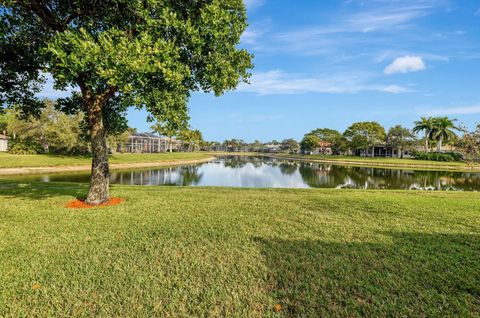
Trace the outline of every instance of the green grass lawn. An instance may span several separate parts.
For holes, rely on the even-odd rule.
[[[68,166],[87,165],[91,164],[91,157],[87,156],[77,156],[55,155],[42,154],[36,155],[16,155],[0,152],[0,168],[13,168],[36,167],[59,166]],[[116,154],[110,155],[110,164],[132,163],[155,162],[181,160],[189,160],[204,159],[210,157],[211,155],[204,153],[167,153],[145,154]]]
[[[116,317],[479,317],[480,310],[480,193],[324,190],[241,189],[113,186],[112,194],[127,199],[122,205],[92,210],[70,210],[62,207],[70,200],[86,194],[86,185],[68,184],[23,184],[1,182],[0,187],[0,317],[95,316]],[[283,306],[280,312],[273,310],[276,304]]]
[[[414,166],[436,168],[436,167],[441,168],[449,167],[458,168],[465,168],[469,169],[472,167],[463,162],[447,162],[433,161],[409,159],[393,158],[371,157],[348,156],[332,155],[310,155],[288,154],[275,154],[273,156],[305,159],[318,160],[333,161],[344,162],[354,164],[371,164],[375,165],[410,166]],[[480,165],[474,163],[473,167],[480,168]]]

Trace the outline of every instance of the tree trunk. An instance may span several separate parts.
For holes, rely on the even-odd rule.
[[[443,138],[443,136],[440,136],[437,143],[437,152],[440,153],[442,148]]]
[[[429,143],[428,138],[429,137],[425,136],[425,152],[428,153],[429,151]]]
[[[103,124],[103,118],[101,109],[96,111],[89,113],[89,117],[92,157],[92,165],[89,192],[86,201],[87,204],[98,205],[109,200],[109,175],[108,152],[106,137],[106,130]]]
[[[172,153],[173,152],[172,149],[172,138],[170,135],[169,140],[169,152]]]
[[[397,147],[397,157],[399,158],[403,158],[403,150],[400,146],[398,149]]]

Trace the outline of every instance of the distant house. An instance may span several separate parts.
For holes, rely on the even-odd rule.
[[[304,154],[317,155],[332,155],[333,153],[332,147],[332,143],[325,141],[321,141],[317,144],[319,145],[310,151],[304,151]]]
[[[5,135],[5,132],[4,134],[0,134],[0,152],[4,152],[8,150],[8,136]]]
[[[263,151],[269,153],[276,153],[281,151],[281,145],[279,144],[267,144],[263,146]]]
[[[366,149],[358,149],[354,152],[356,156],[371,157],[388,157],[409,158],[413,157],[411,150],[401,150],[390,146],[385,144],[380,144],[373,147]],[[420,148],[417,150],[423,151],[423,147],[421,150]]]
[[[171,141],[170,138],[149,133],[134,133],[130,135],[128,140],[126,144],[126,152],[131,153],[156,153],[165,152],[169,151],[170,147],[170,141],[172,144],[172,150],[177,151],[181,150],[182,143],[174,138],[173,137]]]

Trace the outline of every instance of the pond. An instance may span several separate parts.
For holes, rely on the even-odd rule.
[[[175,167],[147,168],[133,170],[111,171],[111,184],[137,185],[216,186],[262,188],[342,188],[365,189],[392,189],[474,191],[480,190],[480,173],[470,172],[426,171],[405,169],[392,169],[311,163],[261,157],[227,156],[205,163]],[[7,179],[31,181],[56,182],[66,181],[73,182],[89,182],[89,173],[57,174],[11,177]]]

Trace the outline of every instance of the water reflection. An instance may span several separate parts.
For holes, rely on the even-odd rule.
[[[215,186],[251,187],[316,188],[391,189],[446,190],[480,190],[480,173],[466,172],[420,171],[405,169],[387,169],[367,167],[358,167],[313,163],[309,163],[258,157],[238,157],[232,156],[218,159],[214,161],[197,165],[124,171],[112,171],[111,178],[111,184],[140,185]],[[89,174],[58,174],[27,177],[31,179],[46,182],[64,181],[81,182],[88,182]],[[28,179],[24,176],[19,178]]]

